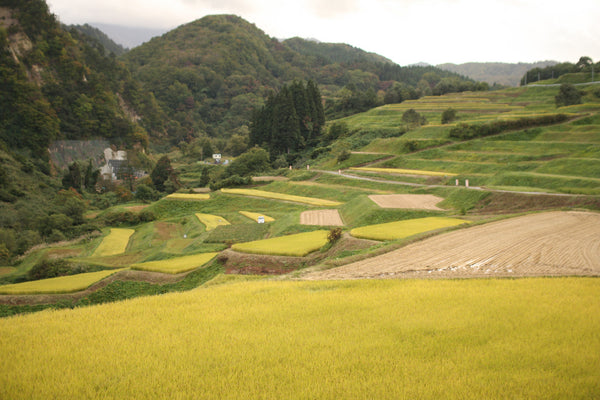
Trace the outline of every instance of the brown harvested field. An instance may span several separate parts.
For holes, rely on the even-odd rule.
[[[434,210],[444,210],[435,205],[442,201],[445,199],[432,195],[402,194],[393,194],[391,195],[370,195],[369,198],[379,206],[383,208],[419,209]]]
[[[511,276],[546,276],[569,275],[600,276],[600,214],[589,212],[561,212],[557,211],[521,216],[455,231],[416,242],[388,253],[328,270],[307,273],[303,278],[308,279],[406,278],[417,277],[441,277],[445,278]]]
[[[315,210],[305,211],[301,213],[300,218],[300,223],[304,225],[310,225],[333,226],[343,226],[344,224],[339,214],[338,210],[334,209],[328,209],[324,210]]]

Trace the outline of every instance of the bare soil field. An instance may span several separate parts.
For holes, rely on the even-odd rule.
[[[333,226],[343,226],[344,224],[339,214],[338,210],[334,209],[328,209],[324,210],[315,210],[305,211],[301,213],[300,218],[300,223],[304,225],[310,225]]]
[[[307,273],[302,279],[408,278],[421,277],[455,278],[501,276],[506,277],[575,275],[588,276],[600,276],[600,214],[589,212],[561,212],[557,211],[521,216],[455,231],[416,242],[388,253],[328,270]]]
[[[371,195],[368,197],[381,208],[391,208],[414,209],[439,210],[444,210],[435,205],[444,200],[445,199],[432,195],[399,194],[394,194],[392,195]]]

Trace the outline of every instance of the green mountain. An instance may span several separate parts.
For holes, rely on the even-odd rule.
[[[378,63],[383,63],[394,64],[391,60],[375,53],[367,52],[361,49],[342,43],[325,43],[314,40],[304,39],[295,37],[293,38],[284,40],[283,43],[295,51],[306,56],[315,58],[324,65],[336,63],[350,63],[362,60]]]
[[[58,193],[62,187],[59,177],[64,173],[50,162],[52,149],[59,152],[61,146],[74,147],[73,143],[104,141],[119,148],[134,149],[142,152],[153,138],[159,137],[163,130],[163,114],[151,94],[143,90],[123,63],[114,56],[106,56],[104,47],[97,41],[82,34],[77,30],[66,31],[49,11],[44,0],[9,0],[0,9],[0,118],[0,254],[5,247],[7,254],[18,254],[41,241],[54,241],[76,237],[94,227],[86,227],[82,214],[87,206],[80,196],[73,193]],[[81,181],[86,173],[90,179],[94,172],[73,171]],[[94,191],[94,184],[88,179],[86,190]]]
[[[262,106],[268,94],[295,80],[313,80],[319,85],[326,102],[326,111],[330,117],[349,114],[365,110],[384,103],[386,95],[393,101],[417,97],[438,92],[476,89],[475,83],[456,74],[431,67],[401,67],[384,58],[346,45],[319,43],[296,38],[282,42],[267,35],[253,24],[233,15],[217,15],[206,17],[182,26],[133,49],[123,56],[135,77],[141,81],[146,89],[152,92],[171,118],[168,128],[168,137],[173,144],[206,134],[213,137],[227,138],[233,134],[247,135],[247,124],[254,110]]]
[[[72,25],[67,28],[75,29],[90,38],[99,42],[104,48],[107,54],[113,53],[117,56],[124,54],[127,50],[121,45],[116,43],[108,36],[104,32],[99,29],[88,24],[82,25]]]

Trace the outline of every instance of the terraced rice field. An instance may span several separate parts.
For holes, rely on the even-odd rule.
[[[223,225],[229,225],[230,223],[224,218],[220,216],[216,215],[207,214],[201,213],[195,213],[196,216],[202,224],[204,224],[206,228],[206,232],[214,229],[218,226]]]
[[[233,250],[247,253],[286,256],[291,256],[302,257],[323,247],[327,242],[327,238],[328,232],[324,230],[317,230],[319,231],[307,232],[243,243],[237,243],[232,246]]]
[[[111,228],[110,234],[103,239],[103,240],[93,253],[93,256],[110,256],[124,253],[127,247],[130,238],[136,230],[131,229],[115,228]]]
[[[429,276],[455,277],[580,275],[589,276],[600,276],[600,214],[589,212],[547,212],[508,219],[456,231],[430,238],[382,255],[336,268],[307,274],[306,279],[344,279]]]
[[[253,189],[225,189],[225,188],[220,191],[227,194],[243,195],[257,197],[301,203],[319,206],[337,206],[343,204],[339,202],[323,199],[308,197],[284,194],[283,193],[271,192]]]
[[[367,196],[380,207],[385,208],[414,209],[438,210],[442,211],[443,210],[435,205],[444,200],[445,199],[432,195],[401,194],[394,194],[392,195],[372,195]]]
[[[259,217],[263,217],[265,223],[271,222],[275,221],[275,219],[262,213],[251,212],[245,211],[239,211],[239,213],[256,222],[257,222]]]
[[[203,253],[163,260],[151,261],[149,262],[132,264],[130,268],[144,271],[157,272],[176,274],[190,271],[205,264],[219,253]]]
[[[423,218],[404,220],[355,228],[350,231],[351,235],[358,238],[383,241],[388,240],[393,240],[405,238],[418,234],[468,223],[469,221],[454,218],[442,217],[428,217]]]
[[[0,294],[45,294],[68,293],[76,292],[87,288],[93,284],[123,269],[106,270],[52,278],[6,285],[0,286]]]
[[[205,193],[173,193],[165,197],[168,199],[181,200],[206,200],[210,199],[210,195]]]
[[[330,209],[326,210],[311,210],[302,212],[300,216],[300,223],[304,225],[336,226],[343,226],[344,224],[337,209]]]

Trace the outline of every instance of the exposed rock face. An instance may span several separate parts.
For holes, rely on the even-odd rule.
[[[13,18],[11,10],[6,7],[0,7],[0,25],[9,32],[8,38],[9,42],[9,50],[15,62],[20,64],[20,59],[22,58],[33,49],[33,44],[29,37],[22,31],[13,29],[8,29],[14,26],[18,26],[18,21]],[[43,83],[41,74],[43,69],[37,65],[33,65],[32,68],[27,71],[29,79],[34,82],[40,87]]]

